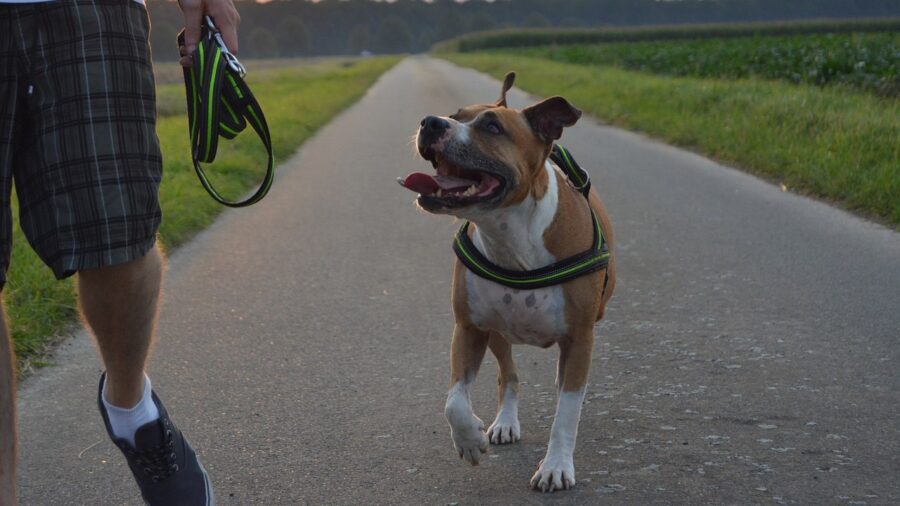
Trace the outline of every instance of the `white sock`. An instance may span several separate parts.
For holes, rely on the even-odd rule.
[[[138,428],[159,418],[159,412],[151,396],[151,383],[148,377],[144,374],[144,388],[142,396],[138,403],[130,408],[123,408],[112,405],[106,399],[106,382],[104,382],[102,399],[107,412],[112,431],[115,437],[125,439],[133,448],[135,444],[135,435]]]

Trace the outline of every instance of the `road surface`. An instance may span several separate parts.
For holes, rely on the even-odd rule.
[[[456,457],[442,413],[448,379],[452,219],[428,215],[413,208],[413,194],[397,185],[394,178],[429,167],[414,156],[410,138],[423,115],[451,113],[464,104],[494,101],[501,84],[475,72],[426,58],[408,58],[381,78],[360,102],[337,117],[285,164],[269,197],[253,208],[227,212],[210,228],[172,255],[151,375],[156,389],[210,471],[220,505],[355,504],[893,504],[900,502],[900,234],[697,156],[584,118],[561,139],[591,173],[616,227],[619,281],[605,321],[595,327],[598,338],[575,458],[577,489],[549,496],[530,491],[526,485],[545,449],[554,408],[555,349],[514,348],[523,382],[520,411],[524,439],[516,445],[494,448],[481,466],[473,469]],[[54,365],[20,385],[20,496],[23,505],[108,505],[140,503],[122,458],[106,437],[94,403],[101,362],[83,332],[60,348]],[[493,419],[495,366],[488,357],[474,393],[476,412],[486,421]],[[514,91],[509,103],[520,108],[537,99]]]

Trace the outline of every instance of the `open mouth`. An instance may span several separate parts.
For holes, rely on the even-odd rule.
[[[460,167],[450,162],[441,153],[435,153],[431,161],[438,174],[434,175],[417,172],[408,175],[404,178],[398,179],[399,184],[420,194],[419,202],[429,207],[462,207],[490,200],[502,193],[505,185],[503,178],[495,174],[480,170]]]

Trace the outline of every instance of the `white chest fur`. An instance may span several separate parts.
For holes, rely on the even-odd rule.
[[[480,328],[498,331],[514,344],[529,344],[542,347],[550,345],[566,333],[563,292],[560,286],[554,286],[532,290],[517,290],[489,281],[467,272],[466,277],[467,294],[472,322]]]
[[[547,347],[566,333],[563,290],[559,285],[532,290],[517,290],[486,280],[466,271],[466,290],[472,323],[481,328],[501,332],[512,344],[529,344]],[[517,269],[535,269],[557,261],[544,245],[543,234],[555,217],[558,201],[558,183],[556,171],[548,162],[545,168],[548,174],[548,190],[538,202],[530,197],[518,205],[474,218],[476,228],[472,242],[491,262]]]

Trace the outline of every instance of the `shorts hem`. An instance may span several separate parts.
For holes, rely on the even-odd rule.
[[[80,271],[109,267],[125,263],[143,258],[157,242],[157,236],[155,234],[149,238],[136,244],[124,247],[114,248],[103,252],[84,254],[67,255],[59,258],[51,268],[57,280],[61,280],[70,277]]]

